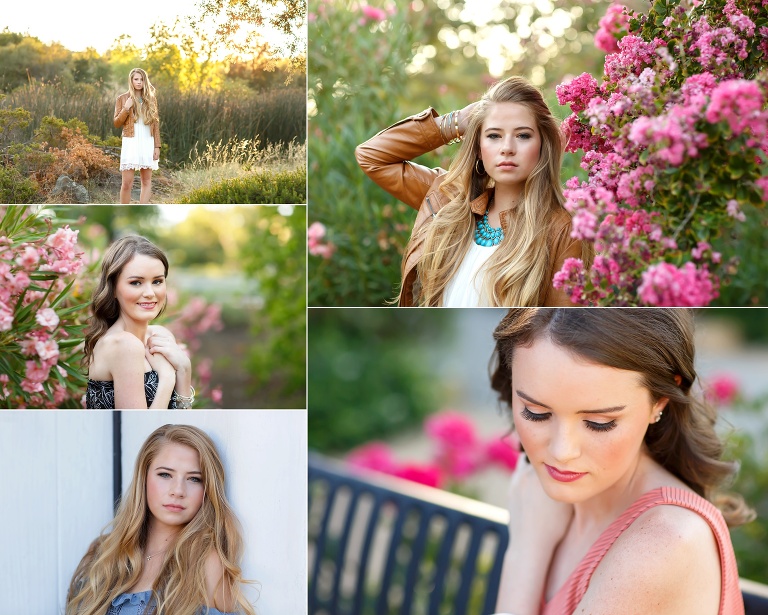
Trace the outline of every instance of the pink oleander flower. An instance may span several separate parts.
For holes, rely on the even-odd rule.
[[[737,379],[727,374],[720,374],[711,379],[706,385],[705,392],[707,399],[719,405],[729,405],[739,396],[739,384]]]
[[[509,437],[502,437],[493,439],[487,443],[485,449],[488,460],[492,462],[497,463],[510,470],[515,470],[520,455],[519,444],[517,441],[511,442]]]
[[[346,461],[350,466],[358,468],[373,470],[392,475],[396,472],[398,466],[394,458],[391,448],[386,444],[382,442],[370,442],[354,449],[346,457]]]
[[[16,263],[24,269],[28,271],[33,270],[39,262],[40,257],[37,250],[31,246],[26,246],[23,253],[16,258]]]
[[[36,393],[40,393],[44,391],[42,383],[34,381],[31,381],[27,379],[23,379],[21,383],[21,388],[26,392],[31,394]],[[36,406],[39,404],[34,404],[32,405]]]
[[[691,262],[687,262],[680,269],[669,263],[663,262],[648,267],[642,274],[642,280],[638,290],[639,299],[646,305],[660,307],[691,307],[706,306],[718,295],[711,275],[706,268],[699,269]]]
[[[19,294],[26,290],[30,284],[31,280],[28,274],[24,271],[19,271],[16,275],[11,277],[9,280],[13,294]]]
[[[39,365],[34,361],[26,361],[26,365],[25,376],[29,381],[34,382],[43,383],[48,379],[51,367],[43,365]]]
[[[13,324],[14,314],[6,305],[0,304],[0,331],[6,331],[10,330]]]
[[[43,360],[53,360],[58,359],[59,353],[59,348],[55,339],[49,339],[44,341],[36,341],[34,345],[35,350],[40,358]]]
[[[387,17],[387,13],[385,10],[374,7],[367,5],[361,7],[361,11],[367,20],[379,22],[385,20]]]
[[[414,482],[439,489],[442,483],[442,479],[440,469],[435,466],[427,464],[405,464],[396,470],[395,476]]]
[[[52,330],[56,328],[60,321],[59,317],[53,309],[49,308],[44,308],[38,312],[35,316],[36,321],[42,326]]]
[[[308,250],[311,255],[323,257],[326,260],[330,260],[335,252],[336,248],[335,244],[330,242],[326,244],[319,243],[314,245],[309,246]]]
[[[594,40],[596,47],[608,53],[613,53],[619,50],[617,42],[621,33],[628,31],[629,21],[629,17],[625,12],[625,7],[617,4],[612,4],[607,10],[605,15],[599,20],[599,28]]]

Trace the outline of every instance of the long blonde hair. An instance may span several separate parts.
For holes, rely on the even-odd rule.
[[[524,105],[533,113],[541,138],[541,149],[538,163],[526,181],[522,202],[510,212],[510,225],[501,244],[487,262],[483,292],[494,306],[538,306],[546,293],[541,290],[552,283],[549,275],[554,255],[550,254],[548,243],[558,210],[563,210],[564,197],[559,180],[564,141],[558,124],[539,91],[523,78],[510,77],[492,86],[474,109],[461,145],[440,188],[451,199],[430,222],[414,230],[408,247],[424,241],[423,251],[417,266],[420,288],[418,302],[423,305],[440,305],[447,285],[457,272],[474,239],[475,219],[469,203],[494,185],[488,174],[478,175],[475,165],[480,148],[480,134],[484,120],[495,102],[514,102]],[[404,258],[402,276],[406,275]]]
[[[180,531],[172,548],[166,551],[160,572],[151,591],[157,615],[196,615],[207,602],[205,564],[209,553],[216,552],[221,560],[224,573],[215,595],[230,596],[238,611],[250,615],[255,615],[255,611],[242,594],[239,584],[244,583],[239,565],[244,550],[239,525],[224,493],[224,468],[214,444],[208,435],[196,427],[185,425],[164,425],[153,432],[144,443],[137,458],[131,483],[110,526],[92,544],[73,575],[67,598],[66,615],[104,615],[113,599],[131,589],[140,579],[148,539],[149,515],[146,493],[146,477],[151,463],[165,444],[174,443],[191,447],[198,452],[205,494],[200,510]]]
[[[133,68],[129,74],[129,93],[133,101],[132,112],[135,120],[141,116],[145,124],[149,125],[155,122],[159,121],[159,114],[155,88],[150,82],[146,71],[140,68]],[[143,77],[144,82],[143,89],[141,96],[137,93],[133,86],[132,79],[135,73],[140,73]],[[144,103],[139,102],[140,96]]]

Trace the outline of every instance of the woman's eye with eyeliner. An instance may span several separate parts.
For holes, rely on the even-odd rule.
[[[547,420],[549,417],[549,413],[534,413],[530,411],[527,407],[523,407],[521,414],[522,418],[529,421],[538,422]]]
[[[586,427],[594,431],[603,432],[612,431],[617,425],[615,420],[607,423],[598,423],[591,421],[585,421]]]

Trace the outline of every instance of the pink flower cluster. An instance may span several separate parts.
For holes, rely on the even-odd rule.
[[[568,259],[553,280],[554,287],[564,290],[574,303],[621,305],[706,305],[718,296],[719,276],[733,274],[733,264],[724,269],[721,257],[706,240],[732,224],[745,221],[744,201],[755,199],[744,189],[757,191],[768,203],[768,85],[763,77],[748,79],[743,71],[758,72],[760,47],[752,18],[761,10],[753,3],[741,11],[734,0],[714,0],[706,5],[697,2],[692,12],[677,6],[659,22],[653,5],[649,17],[642,17],[635,23],[663,23],[664,32],[646,40],[641,29],[631,30],[632,12],[614,4],[603,19],[596,44],[613,52],[606,56],[602,84],[586,73],[557,87],[559,104],[569,104],[573,113],[561,125],[568,140],[567,151],[584,150],[581,166],[588,172],[588,180],[581,185],[576,177],[566,182],[565,207],[572,213],[572,237],[593,243],[596,255],[591,269],[578,259]],[[716,167],[710,164],[715,155],[728,157],[734,163]],[[613,47],[610,33],[627,32]],[[761,172],[755,176],[755,163]]]
[[[337,247],[331,242],[322,242],[326,234],[326,226],[317,221],[311,224],[307,230],[308,246],[308,250],[311,255],[319,256],[327,260],[331,258]]]
[[[14,341],[25,360],[23,366],[23,378],[15,381],[21,391],[11,392],[11,374],[0,374],[3,385],[1,398],[6,401],[12,398],[13,407],[58,408],[70,395],[57,376],[51,375],[54,369],[65,379],[69,374],[59,366],[60,352],[58,340],[68,337],[68,333],[61,325],[61,316],[50,304],[66,286],[70,277],[79,272],[84,265],[81,252],[77,250],[77,232],[66,226],[44,238],[17,245],[8,237],[0,237],[0,331],[15,331]],[[32,275],[40,272],[51,272],[58,274],[53,279],[32,281]],[[17,306],[24,308],[34,306],[31,315],[25,316],[16,312]]]
[[[497,465],[510,470],[515,469],[520,452],[516,442],[510,442],[510,438],[498,437],[484,441],[477,435],[474,424],[468,417],[454,411],[444,411],[428,418],[425,422],[425,432],[435,446],[431,461],[424,463],[401,463],[396,460],[391,447],[382,442],[370,442],[355,449],[347,455],[347,462],[351,467],[373,470],[433,487],[441,487],[447,484],[460,482],[490,465]]]
[[[642,281],[638,290],[639,297],[644,304],[653,306],[668,307],[696,307],[708,305],[718,295],[712,276],[705,266],[698,268],[692,262],[688,262],[679,268],[669,263],[662,262],[651,266],[642,274]]]
[[[613,53],[619,50],[617,43],[622,33],[628,30],[629,22],[629,18],[623,5],[613,4],[608,7],[605,15],[599,20],[599,28],[594,40],[596,47],[608,53]]]

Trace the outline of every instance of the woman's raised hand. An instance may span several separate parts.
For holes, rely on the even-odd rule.
[[[158,332],[153,332],[150,336],[147,342],[147,349],[149,354],[155,356],[159,355],[165,358],[173,367],[175,371],[185,371],[190,369],[190,362],[189,358],[182,348],[178,345],[173,337],[169,332],[163,330]]]
[[[168,359],[163,354],[150,352],[149,348],[145,346],[145,356],[151,367],[154,371],[158,373],[158,376],[161,381],[167,379],[173,382],[175,378],[176,371],[174,367]]]
[[[535,470],[522,454],[511,480],[509,493],[510,537],[516,543],[527,548],[552,552],[565,535],[573,515],[573,505],[556,501],[549,497],[544,490]]]
[[[124,110],[130,110],[133,105],[133,101],[132,97],[129,96],[124,104]]]

